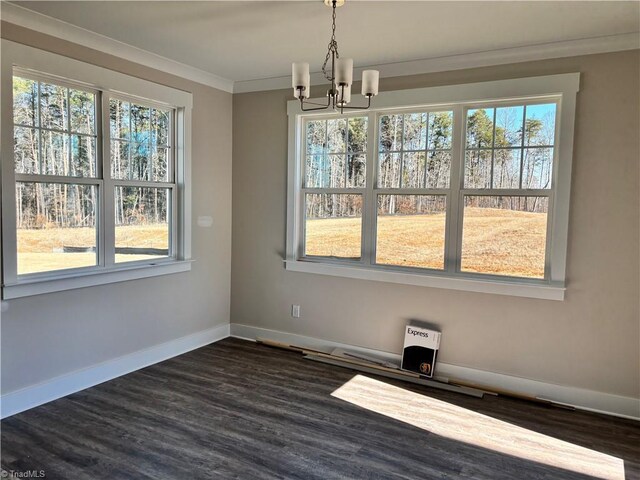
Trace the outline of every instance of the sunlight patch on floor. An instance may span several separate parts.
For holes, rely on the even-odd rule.
[[[608,455],[545,435],[439,400],[360,375],[357,375],[333,392],[332,396],[355,405],[450,439],[531,461],[603,479],[624,480],[624,463],[622,459]]]

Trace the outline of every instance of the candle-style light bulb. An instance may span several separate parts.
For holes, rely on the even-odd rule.
[[[353,59],[349,58],[337,58],[335,66],[335,71],[336,81],[337,85],[351,85],[353,80]]]
[[[310,96],[310,76],[308,73],[305,78],[302,86],[305,86],[304,90],[301,91],[300,89],[294,87],[294,97],[299,99],[302,95],[302,98],[308,99]]]
[[[345,105],[351,102],[351,86],[349,85],[345,85],[347,86],[338,87],[338,100],[339,104]]]
[[[294,90],[294,96],[299,99],[300,93],[300,87],[304,87],[303,94],[304,98],[308,98],[309,94],[308,93],[310,87],[310,83],[309,64],[305,62],[294,62],[292,65],[292,86]]]
[[[374,96],[378,94],[379,88],[379,71],[375,70],[364,70],[362,74],[362,94],[365,96]]]

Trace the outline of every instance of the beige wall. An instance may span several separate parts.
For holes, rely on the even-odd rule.
[[[231,157],[232,95],[221,91],[28,30],[3,23],[1,37],[166,85],[193,93],[192,159],[193,181],[193,231],[192,250],[194,261],[191,272],[6,301],[7,311],[3,312],[1,330],[2,366],[2,394],[67,373],[187,335],[229,322],[231,233]],[[200,228],[194,223],[198,215],[211,215],[215,220],[212,228]]]
[[[286,101],[291,98],[290,90],[233,95],[233,240],[231,322],[250,325],[400,353],[403,326],[410,318],[436,322],[443,331],[440,360],[449,363],[625,396],[640,396],[639,245],[639,156],[640,114],[639,51],[624,52],[380,80],[382,90],[390,90],[572,72],[582,72],[577,108],[568,255],[568,288],[565,301],[559,302],[391,284],[292,272],[284,270],[286,194],[287,136]],[[302,316],[298,319],[290,318],[290,304],[301,304]],[[320,96],[323,92],[318,89],[312,94]]]

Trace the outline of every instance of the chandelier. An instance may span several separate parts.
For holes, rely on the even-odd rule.
[[[363,70],[362,75],[362,94],[367,100],[367,106],[351,106],[351,88],[353,81],[353,58],[339,58],[338,45],[335,37],[336,29],[336,9],[344,4],[345,0],[324,0],[325,5],[332,7],[332,34],[325,60],[322,67],[323,74],[330,83],[330,87],[327,92],[327,98],[326,103],[318,103],[309,101],[310,89],[310,82],[309,63],[301,62],[292,63],[292,85],[294,92],[294,96],[300,100],[301,109],[305,111],[322,110],[331,108],[343,114],[345,109],[352,110],[365,110],[371,107],[371,98],[378,94],[379,80],[379,72],[375,70]]]

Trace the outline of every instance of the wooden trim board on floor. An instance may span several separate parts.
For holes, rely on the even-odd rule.
[[[640,398],[607,393],[571,386],[554,384],[543,381],[441,362],[437,362],[435,375],[439,378],[448,377],[451,382],[457,381],[466,383],[480,389],[486,385],[512,392],[518,392],[542,400],[549,400],[558,405],[566,405],[578,409],[636,420],[640,420]],[[253,341],[259,338],[269,338],[286,344],[307,345],[311,349],[332,349],[341,348],[397,363],[401,360],[399,354],[377,350],[370,348],[342,343],[335,341],[236,323],[231,323],[231,336]]]
[[[257,343],[302,354],[309,359],[321,362],[396,379],[440,389],[457,392],[482,398],[484,394],[501,395],[560,408],[575,409],[572,406],[510,390],[484,385],[480,385],[457,379],[440,380],[427,378],[415,373],[403,370],[397,367],[386,366],[382,363],[392,363],[359,358],[355,355],[346,356],[349,352],[343,349],[334,349],[331,353],[276,341],[271,339],[257,338]],[[346,355],[336,355],[335,352],[340,352]]]
[[[366,373],[372,374],[416,384],[438,389],[450,391],[467,395],[478,398],[483,398],[484,392],[477,389],[441,383],[433,380],[427,380],[423,379],[418,376],[406,375],[402,372],[383,367],[379,368],[375,367],[348,361],[328,355],[308,354],[303,358],[323,363],[348,368]]]

